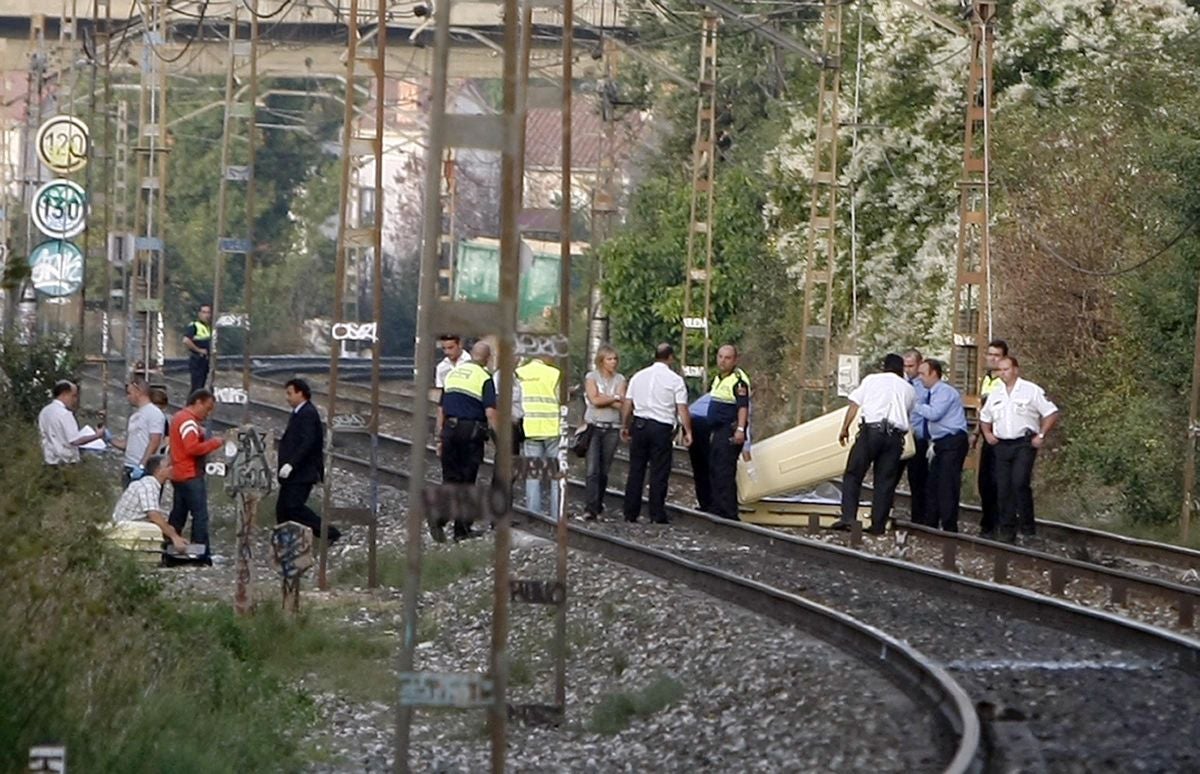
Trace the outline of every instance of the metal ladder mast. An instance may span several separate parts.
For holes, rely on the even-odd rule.
[[[595,185],[592,192],[591,211],[591,243],[593,250],[611,238],[619,219],[617,204],[619,193],[616,164],[616,105],[612,104],[618,67],[616,41],[610,36],[604,34],[602,44],[604,75],[599,94],[602,128],[600,157]],[[593,272],[589,297],[589,337],[586,363],[591,363],[600,346],[608,342],[610,337],[609,318],[604,308],[601,288],[604,280],[604,266],[597,256]]]
[[[439,299],[448,300],[452,298],[454,291],[454,273],[458,241],[457,236],[457,163],[453,148],[447,148],[442,158],[442,174],[441,203],[445,225],[442,238],[442,250],[439,261],[437,293]]]
[[[30,18],[30,33],[31,53],[26,88],[24,120],[20,145],[19,178],[21,188],[20,199],[24,207],[24,236],[21,252],[27,255],[35,246],[32,220],[33,194],[43,181],[42,165],[34,148],[36,132],[43,119],[46,77],[49,62],[46,47],[46,20],[44,15],[38,14]],[[18,342],[30,343],[37,334],[37,295],[30,278],[21,283],[18,295],[17,316]]]
[[[715,140],[718,15],[705,12],[701,18],[700,58],[698,79],[699,93],[695,139],[693,146],[690,218],[688,233],[680,354],[681,369],[684,377],[705,379],[710,362],[711,336],[711,292],[712,288],[715,168]]]
[[[98,135],[101,141],[91,146],[87,190],[93,204],[93,216],[85,233],[85,256],[101,264],[103,275],[103,291],[98,358],[103,386],[101,401],[101,413],[107,418],[108,406],[112,325],[115,299],[113,295],[114,259],[111,246],[114,222],[114,124],[110,51],[112,24],[110,0],[92,0],[92,28],[90,102],[90,128],[94,137]],[[98,192],[94,189],[98,180],[103,189]],[[93,230],[92,223],[98,223],[99,228]],[[91,233],[99,230],[99,238]],[[100,217],[94,218],[98,209]]]
[[[805,266],[804,295],[800,342],[800,393],[797,405],[797,420],[801,421],[827,413],[835,365],[832,336],[833,289],[837,263],[837,206],[840,80],[842,45],[842,1],[825,0],[822,21],[822,66],[819,79],[813,166],[810,184],[810,214]]]
[[[257,141],[256,108],[258,89],[257,60],[258,38],[258,0],[246,0],[248,37],[242,38],[242,25],[239,20],[240,2],[233,5],[228,28],[229,47],[224,97],[224,110],[221,155],[221,174],[218,188],[217,217],[212,306],[212,336],[210,344],[209,379],[214,391],[218,392],[218,359],[221,328],[241,328],[243,353],[241,387],[248,398],[250,387],[250,366],[252,319],[252,284],[254,261],[255,162]],[[243,281],[241,311],[222,320],[222,292],[227,256],[243,256]],[[242,225],[238,236],[231,236],[231,223],[238,220],[231,211],[234,197],[231,188],[232,183],[244,183]],[[236,73],[243,67],[248,70],[248,82],[245,88],[238,88]],[[243,421],[248,417],[249,401],[242,403]]]
[[[414,415],[423,417],[428,410],[433,369],[423,366],[433,363],[436,333],[452,331],[464,336],[497,335],[497,361],[507,368],[515,361],[519,268],[519,237],[517,226],[522,186],[520,140],[525,117],[518,98],[519,79],[518,0],[502,0],[503,98],[499,115],[447,114],[447,77],[450,42],[450,11],[448,2],[434,5],[434,40],[424,190],[431,193],[424,198],[417,328],[416,373]],[[438,299],[437,287],[443,228],[439,191],[442,158],[447,147],[490,150],[501,154],[499,301],[492,303]],[[497,396],[497,434],[493,483],[476,512],[495,520],[494,590],[490,673],[486,684],[491,694],[474,696],[472,705],[488,707],[492,772],[505,770],[507,709],[505,701],[508,670],[507,644],[510,567],[513,465],[512,444],[512,378],[501,380]],[[446,487],[431,489],[426,481],[427,456],[415,453],[410,460],[406,545],[403,636],[398,665],[402,681],[401,700],[397,708],[395,771],[407,773],[412,714],[416,706],[427,706],[416,697],[406,696],[404,680],[419,681],[423,673],[414,673],[423,541],[427,514],[435,515],[445,504],[443,496],[455,494]],[[429,439],[429,424],[417,421],[413,428],[413,449],[424,449]],[[481,676],[472,674],[476,686],[484,686]]]
[[[165,332],[163,327],[164,261],[164,228],[167,169],[166,102],[167,94],[166,71],[159,54],[166,43],[165,0],[147,0],[144,24],[137,134],[135,142],[137,190],[134,209],[134,258],[128,295],[129,323],[127,330],[127,365],[130,371],[139,372],[148,378],[153,373],[161,373],[165,346]]]
[[[977,410],[980,405],[980,382],[986,366],[986,346],[990,336],[990,161],[989,132],[993,94],[992,71],[996,1],[992,0],[974,0],[970,22],[970,61],[966,92],[967,102],[962,163],[954,304],[952,323],[953,336],[950,360],[950,381],[962,392],[968,410]]]
[[[10,133],[12,128],[4,117],[0,115],[0,336],[7,332],[8,316],[8,294],[4,280],[6,276],[8,261],[12,251],[12,238],[11,219],[15,211],[12,188],[16,180],[16,174],[11,160]],[[6,73],[0,73],[0,100],[7,104],[8,79]]]
[[[373,11],[362,10],[359,0],[349,0],[347,66],[342,147],[339,218],[335,275],[334,305],[326,421],[332,435],[336,423],[338,379],[343,340],[369,341],[372,353],[371,412],[368,428],[371,438],[371,497],[369,523],[370,541],[374,546],[379,501],[377,467],[381,365],[381,343],[378,338],[378,328],[383,312],[383,254],[382,250],[383,186],[383,138],[385,126],[387,15],[387,0],[378,0]],[[357,264],[364,252],[370,256],[372,268],[372,321],[361,325],[357,316],[350,321],[358,331],[353,336],[339,337],[339,330],[347,328],[347,282],[350,265]],[[323,515],[319,545],[318,587],[327,589],[328,528],[333,510],[333,490],[332,441],[327,446],[327,471],[323,492]],[[370,131],[364,130],[365,116],[356,121],[356,82],[364,76],[371,81],[368,90],[373,110]],[[358,194],[357,176],[367,165],[373,168],[373,204],[369,211],[369,222],[365,222],[362,196]],[[375,562],[371,562],[368,585],[374,587],[377,581],[374,575]],[[365,36],[362,30],[370,25],[374,31]],[[369,37],[373,37],[374,47],[366,48]],[[357,294],[355,290],[353,309],[357,310]]]

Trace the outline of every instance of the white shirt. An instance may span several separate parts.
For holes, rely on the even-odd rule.
[[[909,416],[916,402],[914,387],[905,379],[888,371],[869,375],[850,393],[849,400],[859,406],[859,415],[864,423],[875,423],[886,421],[898,430],[908,430],[910,426]]]
[[[1011,440],[1020,438],[1030,433],[1040,433],[1041,419],[1057,412],[1057,406],[1047,399],[1042,388],[1034,383],[1018,378],[1010,391],[1004,384],[991,391],[980,413],[980,421],[992,424],[994,434],[1000,439]]]
[[[626,396],[632,403],[634,416],[674,426],[677,413],[677,404],[687,404],[688,400],[687,391],[683,378],[663,362],[657,361],[652,365],[637,372],[629,381]]]
[[[78,463],[81,457],[78,448],[70,444],[79,437],[79,428],[74,414],[58,399],[54,399],[39,412],[38,425],[41,439],[44,461],[47,465]]]
[[[523,419],[522,393],[521,381],[514,378],[512,392],[512,418],[514,422],[519,421]],[[498,398],[500,394],[502,373],[499,369],[493,373],[493,381],[496,392]]]
[[[165,509],[160,503],[162,484],[153,476],[146,476],[130,483],[117,502],[112,517],[115,523],[147,520],[149,512],[156,511],[165,513]]]
[[[147,450],[150,440],[150,436],[154,434],[163,435],[165,419],[161,410],[152,403],[148,403],[138,409],[129,416],[127,428],[126,445],[123,463],[125,467],[135,467],[140,466]]]
[[[465,350],[460,353],[459,359],[452,361],[449,357],[445,357],[438,363],[435,373],[435,387],[443,390],[446,377],[456,367],[470,360],[469,354]]]

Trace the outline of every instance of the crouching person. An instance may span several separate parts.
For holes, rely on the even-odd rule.
[[[169,523],[160,501],[163,485],[170,478],[172,467],[169,458],[159,455],[150,458],[143,466],[145,474],[140,478],[132,482],[123,492],[114,509],[113,522],[118,525],[134,522],[148,522],[159,528],[165,539],[170,541],[179,553],[185,553],[189,544]]]

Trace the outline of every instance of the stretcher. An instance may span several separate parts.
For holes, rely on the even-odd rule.
[[[840,487],[835,490],[820,485],[840,478],[844,472],[853,440],[842,447],[837,438],[847,409],[841,408],[766,439],[753,441],[751,460],[739,459],[737,474],[738,499],[740,504],[752,506],[753,512],[742,514],[741,519],[755,523],[786,525],[806,525],[810,513],[819,514],[822,524],[832,523],[839,511]],[[911,431],[905,435],[902,460],[915,455],[915,444]],[[860,503],[860,515],[865,511]]]
[[[155,524],[147,521],[127,521],[114,524],[105,532],[105,539],[115,547],[132,552],[139,563],[158,565],[161,561],[163,550],[163,534]]]

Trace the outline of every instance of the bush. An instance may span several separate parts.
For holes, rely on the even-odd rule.
[[[18,420],[33,420],[51,397],[51,390],[55,382],[64,379],[77,380],[82,360],[77,351],[62,339],[55,337],[40,338],[29,344],[21,344],[10,333],[0,340],[0,417],[12,417]]]
[[[236,620],[227,605],[183,605],[164,596],[157,581],[142,574],[129,557],[104,548],[98,529],[113,506],[112,487],[102,472],[85,463],[66,471],[48,471],[41,465],[35,434],[24,424],[0,422],[0,445],[7,450],[0,486],[6,495],[0,508],[6,536],[0,543],[0,616],[5,622],[0,638],[0,770],[20,770],[31,745],[49,740],[66,744],[72,767],[85,771],[253,771],[297,768],[301,762],[294,731],[313,713],[309,701],[263,668],[271,647],[268,638],[254,634],[255,623]]]

